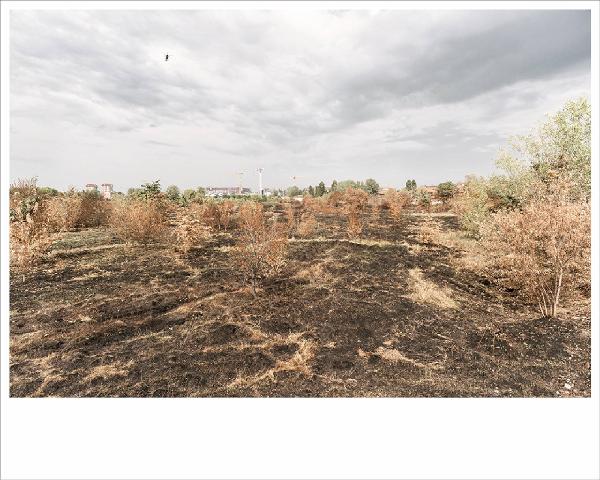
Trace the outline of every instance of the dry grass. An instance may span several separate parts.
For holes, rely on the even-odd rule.
[[[410,294],[406,297],[418,303],[432,305],[444,309],[454,309],[458,308],[458,304],[452,299],[452,291],[448,288],[439,286],[433,282],[424,278],[422,271],[418,268],[413,268],[408,271]]]
[[[227,387],[229,389],[252,386],[257,384],[264,380],[275,381],[275,374],[282,372],[296,372],[302,375],[308,376],[312,375],[312,370],[310,363],[314,356],[316,348],[316,344],[312,341],[303,339],[297,341],[298,349],[291,358],[284,360],[279,360],[274,367],[258,375],[251,377],[239,377],[232,381]]]
[[[100,365],[95,367],[91,369],[85,380],[89,382],[99,379],[106,380],[117,377],[122,377],[127,376],[128,372],[128,367],[131,367],[132,361],[128,365],[124,365],[118,366],[114,364]]]

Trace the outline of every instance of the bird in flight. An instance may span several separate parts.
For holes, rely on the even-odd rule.
[[[165,57],[165,61],[168,61],[169,59],[169,54],[167,53]]]

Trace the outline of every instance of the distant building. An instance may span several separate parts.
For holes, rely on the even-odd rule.
[[[102,196],[106,199],[110,199],[112,195],[113,189],[113,184],[112,184],[105,183],[101,185],[102,189]]]
[[[87,192],[97,192],[98,190],[98,186],[97,184],[88,183],[85,187]]]
[[[229,195],[237,195],[241,194],[243,195],[247,195],[251,193],[251,189],[244,187],[240,189],[239,185],[234,187],[206,187],[206,196],[217,197]]]

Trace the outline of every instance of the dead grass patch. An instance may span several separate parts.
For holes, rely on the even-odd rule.
[[[417,303],[433,305],[445,309],[454,309],[458,308],[458,304],[452,299],[452,293],[450,289],[446,287],[442,287],[427,279],[423,275],[422,271],[418,268],[413,268],[408,271],[409,281],[409,286],[411,293],[406,297]]]

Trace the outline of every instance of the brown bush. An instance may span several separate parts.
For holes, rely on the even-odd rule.
[[[251,286],[253,294],[256,295],[256,287],[264,280],[278,274],[284,265],[287,248],[287,237],[284,225],[277,223],[267,224],[264,217],[263,206],[255,202],[247,202],[241,205],[239,218],[240,224],[240,231],[236,247],[232,254],[232,258],[235,269],[242,275],[243,280]]]
[[[297,232],[300,237],[307,238],[313,236],[317,228],[317,221],[315,215],[311,212],[307,212],[302,215],[297,228]]]
[[[45,209],[48,217],[49,226],[53,231],[62,232],[84,227],[95,227],[107,224],[110,210],[110,203],[94,192],[82,192],[78,193],[71,191],[64,194],[53,196],[48,198]]]
[[[344,208],[347,215],[348,222],[347,231],[350,238],[357,238],[363,232],[363,227],[362,214],[368,203],[368,194],[364,191],[359,189],[349,188],[344,192]]]
[[[56,196],[49,198],[46,205],[46,210],[49,228],[53,231],[58,232],[62,232],[71,230],[77,227],[79,222],[81,201],[79,197],[74,194]]]
[[[326,203],[329,207],[336,208],[340,206],[343,200],[344,195],[339,191],[334,191],[330,193],[329,193],[326,198]]]
[[[28,266],[40,261],[49,249],[53,239],[48,221],[45,202],[45,197],[40,194],[37,187],[37,181],[34,179],[18,180],[11,185],[9,193],[9,207],[10,219],[9,238],[10,260],[11,267],[19,268]]]
[[[288,233],[290,235],[294,235],[298,228],[303,208],[303,203],[297,202],[292,200],[292,201],[285,204],[285,214],[287,223]]]
[[[389,191],[385,194],[382,205],[382,208],[386,208],[390,211],[390,215],[396,222],[400,219],[403,212],[406,206],[410,203],[411,199],[409,194],[405,192]]]
[[[214,230],[224,230],[228,229],[232,221],[235,211],[235,203],[229,200],[219,202],[211,201],[204,204],[201,211],[203,222]]]
[[[80,192],[78,196],[80,200],[79,211],[79,218],[77,224],[78,227],[95,227],[107,225],[111,214],[111,202],[104,199],[96,192]]]
[[[110,218],[110,225],[117,235],[127,243],[137,243],[146,244],[160,241],[164,239],[168,229],[166,211],[163,204],[158,200],[150,199],[146,200],[142,199],[125,199],[114,201],[112,212]]]
[[[533,201],[521,211],[500,212],[493,215],[483,229],[483,241],[493,258],[494,272],[500,275],[500,281],[515,289],[525,300],[537,305],[543,316],[555,317],[560,299],[573,292],[579,287],[589,288],[590,280],[590,205],[581,203],[551,203],[547,201]]]
[[[176,224],[173,230],[173,245],[175,250],[186,254],[191,248],[200,244],[209,237],[208,227],[202,223],[202,209],[200,205],[196,204],[189,205],[191,206],[178,210]]]

